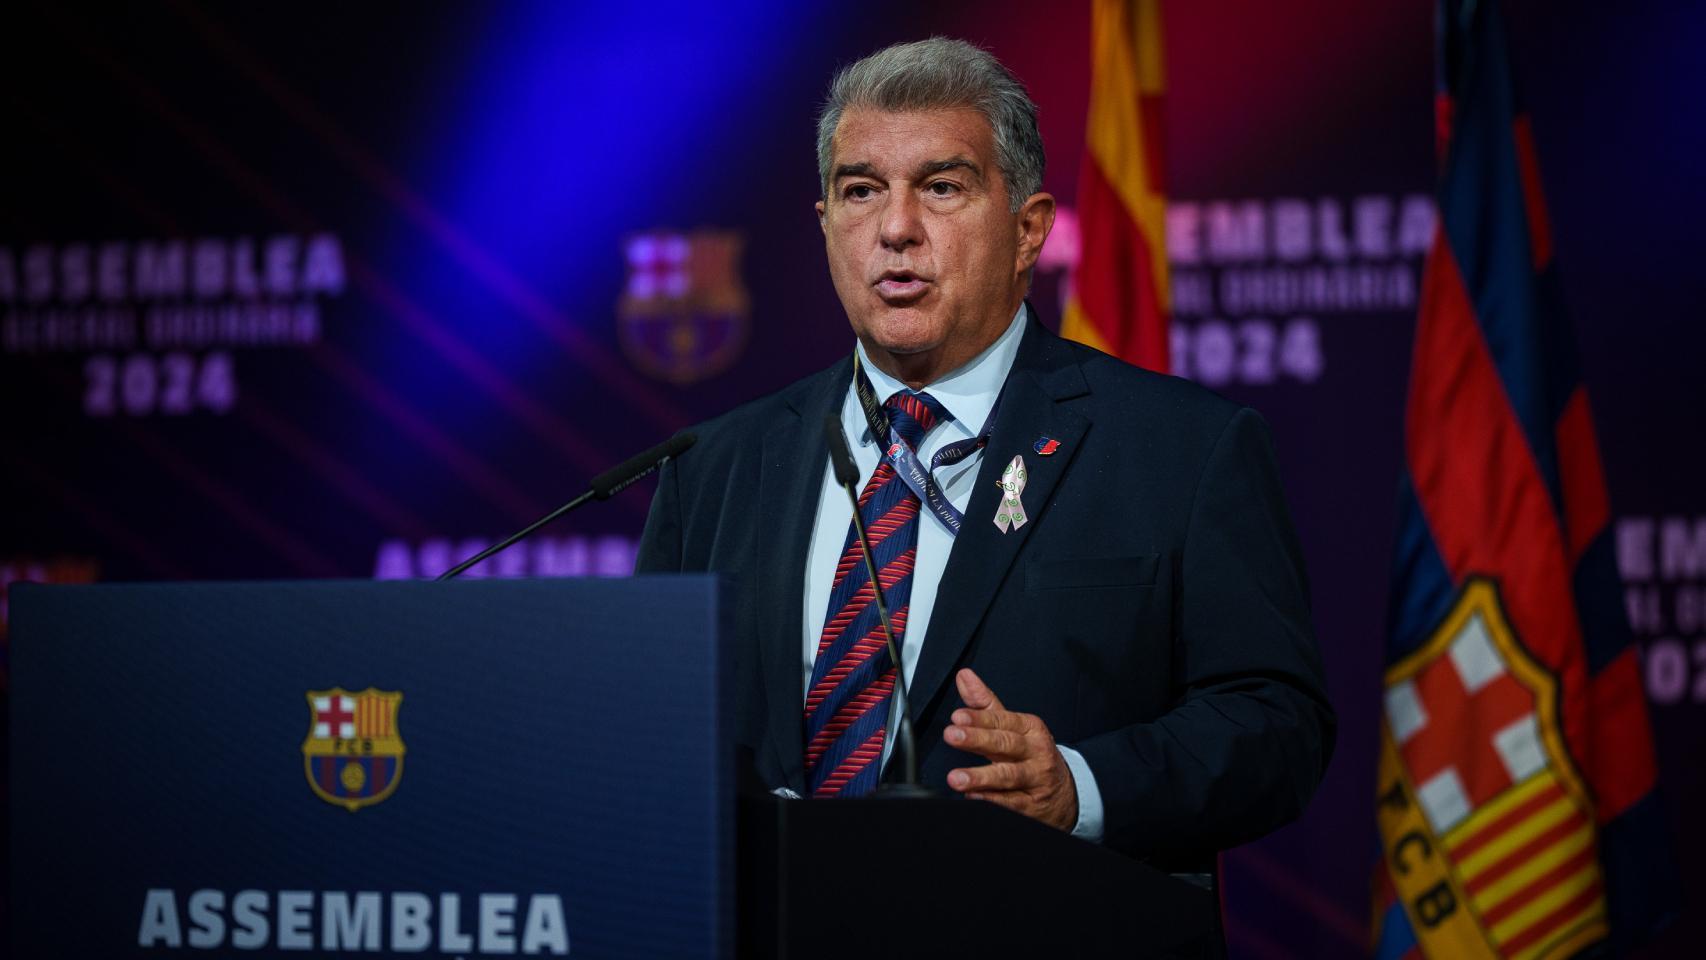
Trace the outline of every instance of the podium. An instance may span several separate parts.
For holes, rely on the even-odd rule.
[[[739,948],[742,957],[781,958],[924,956],[1206,958],[1223,954],[1213,893],[989,803],[952,798],[796,801],[746,796],[739,807]]]
[[[1212,896],[1133,861],[989,805],[955,799],[798,801],[735,795],[723,586],[713,577],[642,577],[606,581],[318,582],[14,587],[12,591],[10,767],[10,956],[314,955],[684,957],[894,955],[975,948],[998,955],[1198,956],[1215,926]]]

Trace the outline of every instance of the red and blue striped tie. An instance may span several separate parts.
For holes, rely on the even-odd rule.
[[[861,796],[873,792],[877,785],[895,675],[856,534],[851,523],[838,565],[806,701],[806,778],[812,796]],[[899,648],[904,637],[918,535],[920,501],[885,457],[864,487],[859,506]],[[925,434],[941,419],[952,419],[933,397],[901,391],[885,402],[895,434],[915,451]]]

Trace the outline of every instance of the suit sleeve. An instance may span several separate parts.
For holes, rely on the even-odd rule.
[[[1250,841],[1299,816],[1323,776],[1336,733],[1310,620],[1307,585],[1300,550],[1283,497],[1268,428],[1255,412],[1244,408],[1229,420],[1203,468],[1190,511],[1176,590],[1174,682],[1180,694],[1171,711],[1153,720],[1072,743],[1092,769],[1103,800],[1106,844],[1138,856],[1198,853]]]
[[[659,472],[659,480],[640,541],[635,563],[635,573],[681,573],[683,562],[682,543],[681,506],[679,491],[679,465],[673,458],[663,464]]]

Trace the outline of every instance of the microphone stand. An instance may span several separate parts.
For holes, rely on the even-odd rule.
[[[619,465],[593,478],[587,491],[518,532],[462,561],[436,578],[439,582],[452,579],[476,564],[500,552],[590,500],[606,500],[657,469],[666,461],[683,453],[695,443],[697,437],[691,433],[678,435],[633,457]]]
[[[588,490],[569,502],[536,521],[520,531],[462,561],[439,576],[436,580],[443,581],[452,579],[476,564],[498,553],[532,534],[536,531],[595,497],[594,491]]]

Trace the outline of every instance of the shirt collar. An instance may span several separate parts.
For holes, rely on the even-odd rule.
[[[980,429],[988,417],[1013,365],[1024,330],[1025,307],[1022,303],[1005,332],[994,342],[965,364],[917,392],[927,392],[951,413],[969,435]],[[895,392],[911,389],[872,363],[862,342],[856,342],[856,349],[878,399],[884,401]],[[861,436],[869,433],[859,414],[861,428],[854,435]]]

